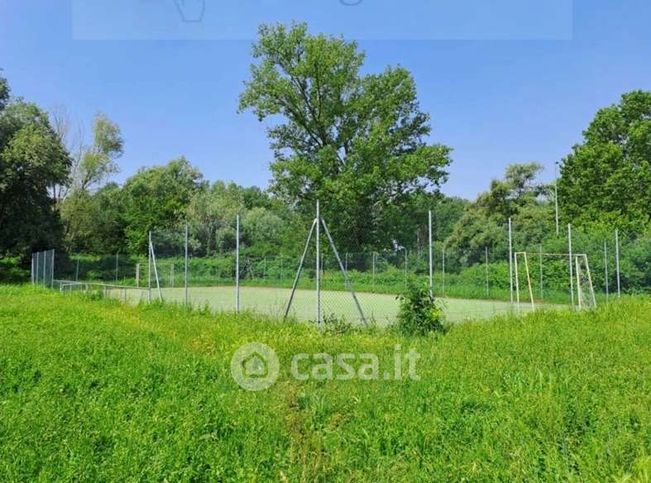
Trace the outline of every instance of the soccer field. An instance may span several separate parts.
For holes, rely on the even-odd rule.
[[[240,287],[240,307],[242,311],[250,311],[275,317],[283,317],[292,290],[285,288],[263,287]],[[443,304],[447,322],[458,322],[469,319],[485,319],[495,315],[508,313],[511,309],[509,302],[495,301],[445,298],[440,300]],[[399,303],[395,295],[364,293],[357,293],[358,301],[367,320],[374,320],[379,326],[385,326],[395,321],[398,311]],[[218,311],[234,311],[236,292],[233,286],[220,286],[216,287],[189,287],[188,292],[190,304],[195,307],[206,307]],[[362,321],[352,296],[349,292],[335,291],[321,291],[322,316],[333,316],[355,322]],[[316,296],[314,290],[297,290],[292,305],[290,315],[300,321],[316,320]],[[161,288],[163,302],[184,303],[184,288]],[[132,301],[140,296],[140,292],[130,291]],[[152,289],[152,300],[158,300],[158,290]],[[523,304],[522,312],[531,310],[530,306]]]

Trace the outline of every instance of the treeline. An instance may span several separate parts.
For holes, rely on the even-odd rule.
[[[31,252],[53,247],[72,253],[119,253],[137,255],[145,254],[149,232],[181,234],[186,223],[190,226],[193,253],[202,257],[234,249],[236,214],[242,218],[242,244],[251,254],[260,256],[299,252],[319,199],[338,246],[345,252],[389,252],[422,250],[428,244],[427,211],[433,210],[435,243],[459,255],[459,267],[481,263],[488,248],[495,259],[506,259],[508,218],[513,219],[517,247],[556,244],[555,203],[558,199],[561,226],[571,222],[578,229],[607,236],[615,227],[632,236],[648,235],[651,224],[651,92],[636,91],[624,95],[618,104],[601,109],[584,132],[584,138],[560,163],[560,175],[556,186],[539,182],[541,167],[537,162],[514,165],[473,202],[444,196],[441,192],[451,160],[451,147],[431,142],[430,116],[420,109],[414,78],[402,67],[389,67],[379,74],[363,74],[364,55],[355,43],[336,37],[310,34],[305,25],[261,27],[253,52],[251,75],[240,98],[240,109],[274,122],[268,131],[274,158],[270,165],[273,178],[267,189],[208,180],[183,157],[162,166],[143,168],[120,185],[109,180],[117,172],[124,147],[120,128],[102,113],[94,119],[89,140],[80,137],[64,111],[48,113],[32,103],[11,95],[7,81],[0,76],[0,269],[6,279],[20,266],[27,269]]]

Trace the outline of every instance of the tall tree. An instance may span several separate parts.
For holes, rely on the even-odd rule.
[[[365,58],[356,45],[340,38],[309,34],[305,23],[288,27],[282,25],[260,26],[258,39],[253,48],[253,56],[258,62],[251,66],[251,76],[240,99],[240,111],[250,109],[261,121],[270,118],[274,121],[268,133],[274,153],[272,190],[304,213],[313,213],[315,202],[318,198],[339,243],[347,249],[386,245],[405,236],[404,226],[397,222],[419,193],[435,193],[446,178],[446,168],[450,162],[450,147],[426,142],[431,131],[428,115],[419,109],[414,78],[403,68],[387,68],[383,73],[363,75],[359,72]]]
[[[120,171],[116,160],[122,156],[124,143],[119,126],[103,113],[97,113],[93,121],[92,134],[92,139],[89,143],[84,140],[83,129],[80,125],[73,134],[71,133],[72,127],[70,117],[64,109],[57,109],[52,112],[51,118],[56,132],[62,143],[66,145],[72,156],[71,174],[66,184],[58,187],[55,191],[55,197],[61,202],[72,193],[89,190],[106,180],[109,176]]]
[[[576,224],[603,224],[637,231],[641,230],[651,222],[651,135],[651,92],[635,91],[623,95],[619,103],[600,110],[584,133],[584,141],[573,148],[572,153],[563,160],[558,187],[562,216]]]
[[[69,173],[70,161],[68,154],[51,127],[46,113],[33,104],[10,98],[6,80],[0,78],[0,227],[0,257],[8,255],[18,255],[26,257],[32,249],[58,246],[61,240],[61,227],[50,191],[53,186],[65,182]]]
[[[185,220],[187,207],[198,190],[205,188],[201,173],[196,169],[183,157],[170,162],[166,165],[143,169],[127,180],[123,188],[125,207],[124,217],[125,225],[125,232],[131,253],[142,253],[146,251],[148,232],[152,230],[161,230],[173,228],[180,228],[180,224]]]

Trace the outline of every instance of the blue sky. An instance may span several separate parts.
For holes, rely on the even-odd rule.
[[[251,40],[257,22],[288,19],[305,20],[322,31],[358,39],[367,56],[366,71],[375,72],[390,64],[399,64],[414,72],[422,108],[431,114],[433,127],[432,140],[454,147],[450,178],[443,192],[472,198],[487,187],[491,179],[500,176],[508,163],[538,161],[547,167],[545,177],[552,178],[554,162],[566,155],[598,108],[616,102],[621,94],[631,89],[651,89],[651,2],[638,0],[577,0],[517,1],[439,0],[426,7],[423,0],[396,2],[363,0],[357,7],[345,7],[336,0],[248,0],[217,8],[218,1],[206,0],[201,22],[183,22],[178,7],[181,1],[193,16],[199,0],[97,0],[93,2],[42,0],[5,0],[0,3],[0,65],[14,92],[49,109],[63,105],[77,121],[88,124],[96,111],[103,111],[120,125],[126,142],[118,182],[135,172],[139,167],[160,164],[183,154],[211,180],[224,179],[247,185],[268,186],[270,154],[264,128],[250,113],[237,114],[237,99],[249,69]]]

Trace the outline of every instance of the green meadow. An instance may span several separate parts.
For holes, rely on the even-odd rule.
[[[0,481],[450,481],[559,481],[648,481],[651,471],[651,300],[628,298],[591,312],[541,311],[518,318],[508,316],[454,325],[446,335],[420,338],[402,337],[387,329],[352,330],[337,326],[319,330],[308,324],[279,322],[254,315],[217,314],[167,305],[126,305],[118,301],[17,286],[1,286],[0,291]],[[421,356],[416,365],[418,380],[297,380],[290,374],[290,361],[296,353],[373,353],[385,369],[394,359],[398,345],[402,354],[413,348]],[[231,379],[230,360],[237,347],[257,341],[274,348],[280,361],[280,377],[267,391],[247,392]]]

